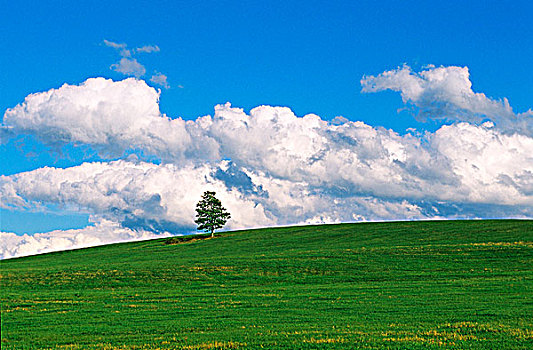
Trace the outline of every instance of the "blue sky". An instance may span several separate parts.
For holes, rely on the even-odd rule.
[[[151,86],[161,89],[158,105],[161,112],[172,118],[191,120],[214,113],[214,105],[228,103],[247,112],[260,105],[289,107],[298,118],[313,112],[327,122],[338,116],[391,130],[403,136],[408,128],[432,133],[451,121],[417,121],[405,107],[423,108],[414,100],[404,105],[401,94],[389,87],[378,89],[379,93],[362,93],[361,79],[408,65],[413,72],[422,72],[429,65],[440,67],[468,67],[473,91],[483,93],[494,102],[507,98],[515,114],[525,112],[533,106],[532,89],[533,27],[530,23],[533,6],[529,1],[304,1],[235,2],[229,1],[122,1],[73,3],[65,1],[5,2],[0,13],[1,36],[0,110],[5,111],[22,103],[28,95],[59,88],[64,84],[77,85],[92,77],[110,78],[117,81],[128,76],[109,68],[120,60],[120,52],[104,43],[126,44],[129,50],[149,45],[160,48],[158,52],[133,54],[146,71],[142,78]],[[80,148],[68,143],[62,146],[63,153],[50,152],[51,145],[38,141],[39,134],[7,138],[0,147],[1,158],[0,175],[11,175],[48,166],[67,168],[88,162],[124,159],[125,153],[103,158],[89,146]],[[54,210],[1,209],[2,230],[21,234],[84,227],[92,211],[52,202],[43,205]],[[150,82],[150,76],[163,73],[168,79],[169,89]]]

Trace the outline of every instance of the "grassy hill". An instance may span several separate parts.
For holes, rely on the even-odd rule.
[[[215,239],[193,240],[170,245],[161,240],[121,244],[0,261],[2,312],[2,349],[234,349],[243,348],[292,349],[405,348],[516,349],[533,348],[533,221],[462,221],[349,224],[265,229],[224,233]]]

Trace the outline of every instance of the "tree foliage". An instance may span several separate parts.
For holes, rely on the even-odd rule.
[[[211,237],[214,237],[214,232],[215,230],[223,227],[230,218],[230,214],[222,205],[220,200],[215,197],[216,192],[209,191],[203,192],[202,199],[196,204],[196,218],[195,222],[198,226],[196,229],[211,233]]]

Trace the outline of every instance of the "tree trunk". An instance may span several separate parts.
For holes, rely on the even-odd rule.
[[[214,231],[215,230],[211,229],[211,238],[214,238]]]

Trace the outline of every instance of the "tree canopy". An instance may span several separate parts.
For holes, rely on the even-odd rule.
[[[203,193],[201,200],[196,204],[196,218],[195,222],[198,226],[196,229],[211,233],[211,237],[214,237],[214,231],[223,227],[230,218],[231,216],[222,205],[220,200],[215,197],[215,192],[211,191],[207,191]]]

